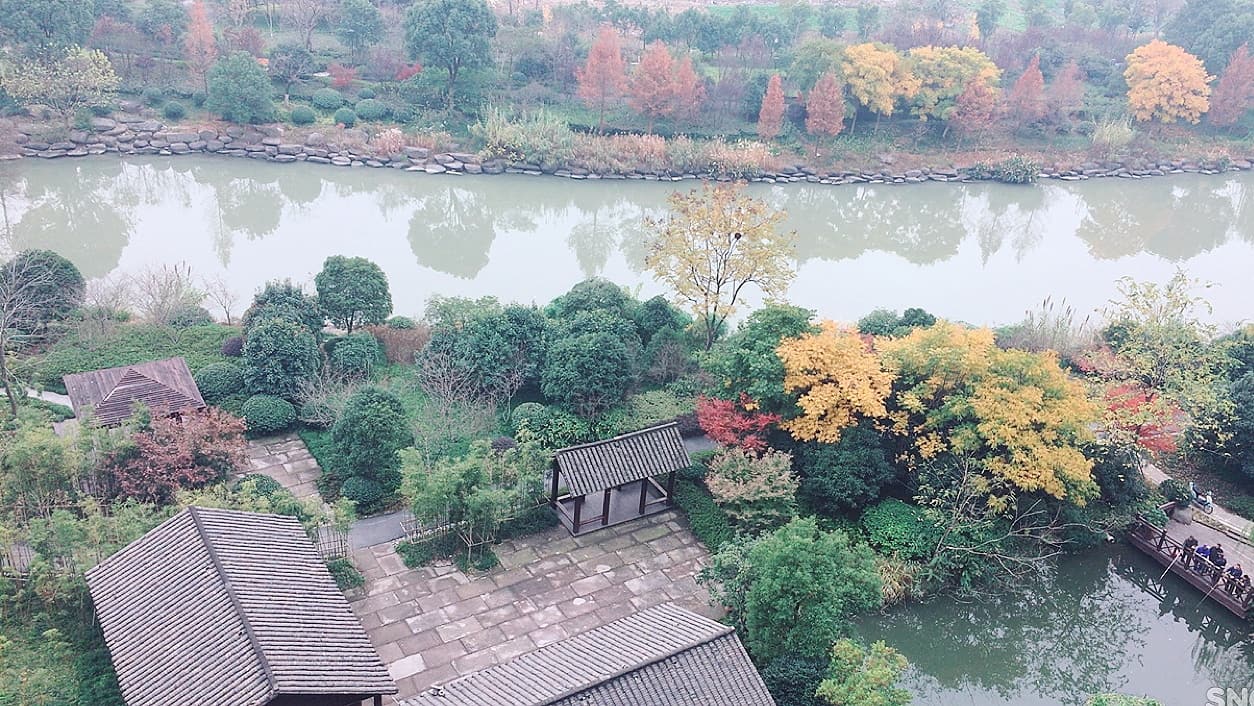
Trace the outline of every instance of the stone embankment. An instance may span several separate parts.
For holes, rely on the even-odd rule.
[[[317,131],[296,135],[275,126],[234,126],[218,129],[169,127],[155,119],[137,113],[92,119],[89,130],[72,130],[62,141],[44,142],[38,138],[45,126],[36,125],[18,126],[15,153],[0,154],[0,159],[36,158],[51,159],[113,153],[135,155],[217,154],[279,163],[306,162],[346,167],[388,168],[433,174],[544,174],[573,179],[623,179],[673,181],[716,178],[729,181],[730,175],[637,171],[615,174],[601,174],[577,167],[560,168],[482,158],[475,154],[455,151],[439,152],[423,147],[405,146],[390,154],[381,154],[376,147],[366,143],[364,132],[347,131],[361,136],[341,143]],[[964,167],[894,170],[891,155],[881,157],[882,168],[875,171],[824,171],[800,163],[749,177],[750,181],[769,183],[804,182],[826,184],[888,183],[901,184],[929,182],[972,181]],[[1042,168],[1038,178],[1074,181],[1105,177],[1134,179],[1180,173],[1216,174],[1227,171],[1241,171],[1253,168],[1254,154],[1250,158],[1207,161],[1172,160],[1166,161],[1091,162]]]

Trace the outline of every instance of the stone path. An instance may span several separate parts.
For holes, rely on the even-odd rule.
[[[485,575],[466,575],[450,564],[407,570],[389,543],[353,552],[353,562],[368,580],[364,587],[349,593],[351,604],[401,689],[398,698],[408,698],[435,684],[472,672],[623,617],[634,610],[670,601],[712,617],[721,617],[721,611],[708,605],[708,595],[694,578],[709,556],[673,510],[572,539],[561,527],[495,546],[502,565]]]
[[[321,469],[301,439],[293,433],[249,440],[246,453],[249,473],[259,473],[272,477],[299,499],[318,496],[316,482],[321,474]]]
[[[1216,503],[1214,507],[1214,511],[1211,516],[1229,526],[1237,535],[1249,538],[1254,530],[1254,523],[1230,511]],[[1142,469],[1146,479],[1156,487],[1169,477],[1166,473],[1152,463],[1145,462]]]

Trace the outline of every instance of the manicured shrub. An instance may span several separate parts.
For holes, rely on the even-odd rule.
[[[345,107],[335,111],[333,118],[334,122],[342,125],[346,127],[353,127],[359,118],[353,110]]]
[[[1164,498],[1170,501],[1181,503],[1187,503],[1191,501],[1192,497],[1187,484],[1174,478],[1167,478],[1159,484],[1158,491]]]
[[[358,101],[354,107],[354,110],[359,118],[366,121],[374,121],[381,120],[389,116],[390,110],[389,106],[381,101],[371,98]]]
[[[346,557],[327,561],[327,566],[338,587],[342,591],[360,587],[364,584],[365,580],[363,576]]]
[[[249,390],[255,393],[291,398],[295,395],[301,382],[317,374],[321,361],[316,341],[306,328],[293,321],[281,319],[268,319],[254,326],[249,332],[245,342],[243,354],[245,361],[245,381]]]
[[[214,323],[212,315],[205,308],[198,306],[185,306],[172,311],[167,322],[172,327],[181,329],[210,324]]]
[[[288,429],[296,422],[296,411],[292,404],[284,399],[268,395],[254,395],[243,404],[241,412],[247,424],[249,433],[255,436],[261,436],[278,433]]]
[[[916,506],[907,504],[895,498],[889,498],[868,509],[861,519],[862,526],[870,545],[879,552],[886,555],[895,555],[908,560],[924,560],[930,558],[935,551],[939,535],[936,526],[925,518],[922,510]]]
[[[341,496],[355,503],[359,514],[369,514],[380,508],[384,497],[386,493],[383,487],[379,482],[363,476],[352,476],[345,480],[340,491]]]
[[[207,403],[216,405],[226,397],[240,393],[244,387],[244,378],[242,368],[234,363],[223,362],[210,365],[197,372],[194,377],[198,388]]]
[[[272,99],[273,91],[269,76],[252,55],[242,51],[237,51],[219,59],[207,74],[208,89],[205,109],[220,115],[225,120],[237,123],[259,123],[273,120],[275,109]]]
[[[365,100],[377,98],[377,92],[368,86],[367,86],[360,89],[358,93],[358,99]]]
[[[221,354],[228,357],[238,357],[242,355],[244,343],[244,337],[236,335],[228,338],[221,344]]]
[[[153,86],[144,89],[141,95],[144,102],[150,106],[155,107],[162,105],[165,101],[165,93],[161,88]]]
[[[270,476],[258,473],[249,473],[237,479],[233,485],[233,489],[237,491],[246,483],[252,483],[255,494],[265,497],[269,497],[275,493],[283,490],[283,486],[276,480]]]
[[[353,377],[368,377],[376,367],[383,362],[382,348],[376,339],[368,333],[354,333],[339,339],[330,354],[330,360],[333,368],[338,372]]]
[[[310,125],[316,121],[316,113],[309,106],[299,105],[292,108],[289,116],[292,123],[299,126]]]
[[[225,396],[215,405],[221,410],[233,415],[242,417],[242,411],[244,403],[251,397],[245,392],[241,392]]]
[[[169,120],[179,120],[186,116],[186,110],[181,103],[174,101],[170,101],[165,103],[162,109],[162,116]]]
[[[404,316],[392,316],[386,320],[385,325],[389,328],[399,330],[410,330],[416,328],[417,324],[413,318]]]
[[[310,332],[316,335],[320,333],[325,323],[324,315],[315,298],[305,293],[303,289],[289,280],[279,281],[268,281],[262,291],[255,295],[252,303],[241,318],[241,325],[246,333],[256,324],[271,318],[286,319],[298,322],[308,328]]]
[[[341,93],[335,89],[327,88],[322,88],[317,90],[312,94],[311,101],[314,106],[322,110],[332,111],[337,109],[344,105],[344,99]]]

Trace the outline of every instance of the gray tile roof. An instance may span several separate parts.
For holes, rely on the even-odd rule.
[[[406,706],[705,706],[774,706],[774,702],[731,628],[674,605],[666,604],[649,609],[475,673],[468,674],[424,694],[401,702]]]
[[[585,495],[631,482],[679,470],[691,465],[676,423],[670,422],[601,441],[570,447],[557,451],[555,456],[561,479],[574,495]]]
[[[280,695],[348,694],[365,695],[397,693],[394,683],[299,522],[292,517],[191,507],[168,520],[88,572],[87,581],[127,706],[258,706]]]
[[[206,405],[184,358],[174,357],[161,360],[67,375],[62,378],[76,416],[80,416],[90,407],[93,411],[95,420],[106,427],[120,424],[131,416],[134,402],[143,402],[156,416],[202,408]]]

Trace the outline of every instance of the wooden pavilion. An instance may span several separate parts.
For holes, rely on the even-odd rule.
[[[167,416],[205,408],[206,404],[184,358],[175,357],[161,360],[67,375],[62,378],[76,416],[80,417],[90,408],[96,422],[104,426],[115,426],[123,423],[132,415],[135,402],[143,403],[154,415]]]
[[[563,524],[574,536],[665,510],[670,507],[676,473],[691,464],[676,423],[670,422],[596,442],[566,448],[556,452],[552,478],[551,503]],[[591,515],[587,507],[590,502],[600,514]]]

